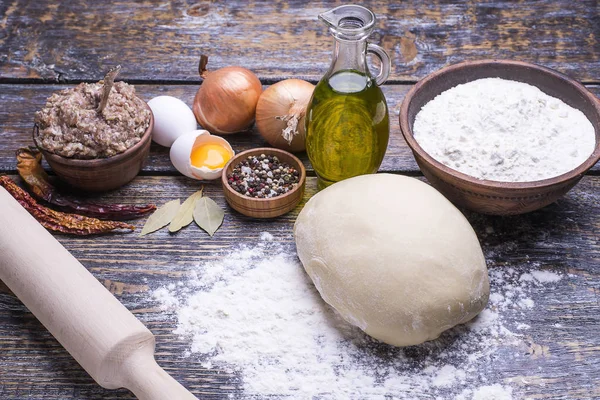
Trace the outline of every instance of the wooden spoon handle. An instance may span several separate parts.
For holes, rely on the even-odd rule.
[[[102,115],[103,111],[107,104],[109,99],[110,93],[114,84],[114,80],[121,70],[121,66],[117,65],[116,67],[110,69],[107,73],[103,81],[103,91],[100,103],[98,107],[97,112]]]

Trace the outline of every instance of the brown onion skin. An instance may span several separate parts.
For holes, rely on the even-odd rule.
[[[254,73],[242,67],[225,67],[215,71],[207,72],[203,82],[196,94],[193,105],[193,111],[198,123],[205,129],[212,133],[227,134],[239,132],[247,130],[254,121],[257,102],[262,92],[262,84]]]
[[[305,151],[305,115],[306,108],[314,90],[315,86],[308,82],[298,79],[288,79],[276,83],[265,90],[259,99],[256,111],[256,125],[259,132],[264,139],[272,146],[277,148],[295,153]],[[277,116],[291,116],[297,113],[300,117],[297,128],[298,134],[293,136],[291,144],[286,141],[281,134],[288,124],[284,121],[274,118]]]

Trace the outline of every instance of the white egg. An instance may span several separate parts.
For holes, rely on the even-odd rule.
[[[177,138],[171,147],[170,152],[170,158],[173,165],[180,173],[190,178],[200,180],[211,180],[218,179],[221,175],[223,167],[217,168],[210,168],[206,166],[197,167],[192,165],[191,158],[193,150],[202,146],[213,144],[222,147],[228,155],[228,162],[235,154],[231,146],[226,140],[221,137],[211,135],[207,130],[195,130],[184,134]]]
[[[154,125],[152,133],[152,140],[161,145],[169,148],[177,138],[183,134],[197,129],[197,123],[194,115],[191,109],[183,101],[171,96],[159,96],[150,100],[148,104],[152,111],[154,116]]]

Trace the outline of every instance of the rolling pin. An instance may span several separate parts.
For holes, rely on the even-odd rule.
[[[0,278],[100,386],[108,389],[127,388],[141,400],[198,400],[158,365],[154,359],[155,339],[152,333],[131,313],[7,192],[4,188],[0,187]]]

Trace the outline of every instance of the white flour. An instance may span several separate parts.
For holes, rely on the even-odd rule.
[[[595,132],[591,123],[582,112],[569,106],[559,99],[547,95],[536,87],[524,83],[496,78],[485,78],[459,85],[440,94],[424,106],[417,114],[413,129],[415,139],[426,152],[438,161],[454,169],[477,178],[508,182],[521,182],[545,179],[560,175],[580,165],[592,154],[595,144]]]
[[[243,391],[232,399],[386,399],[489,399],[513,400],[513,390],[507,380],[486,374],[490,364],[495,363],[500,349],[513,348],[517,351],[524,343],[514,322],[507,326],[504,315],[524,315],[533,303],[529,297],[534,287],[537,291],[544,282],[549,285],[561,279],[562,275],[541,271],[522,273],[510,267],[490,271],[492,296],[488,307],[472,323],[454,328],[435,341],[407,348],[398,348],[375,342],[359,330],[342,321],[320,298],[296,257],[292,247],[274,243],[272,234],[262,233],[256,246],[236,249],[220,257],[219,261],[198,265],[187,281],[154,290],[154,297],[164,308],[176,314],[178,325],[176,332],[191,342],[188,356],[197,357],[205,368],[216,368],[231,372],[240,377]]]

